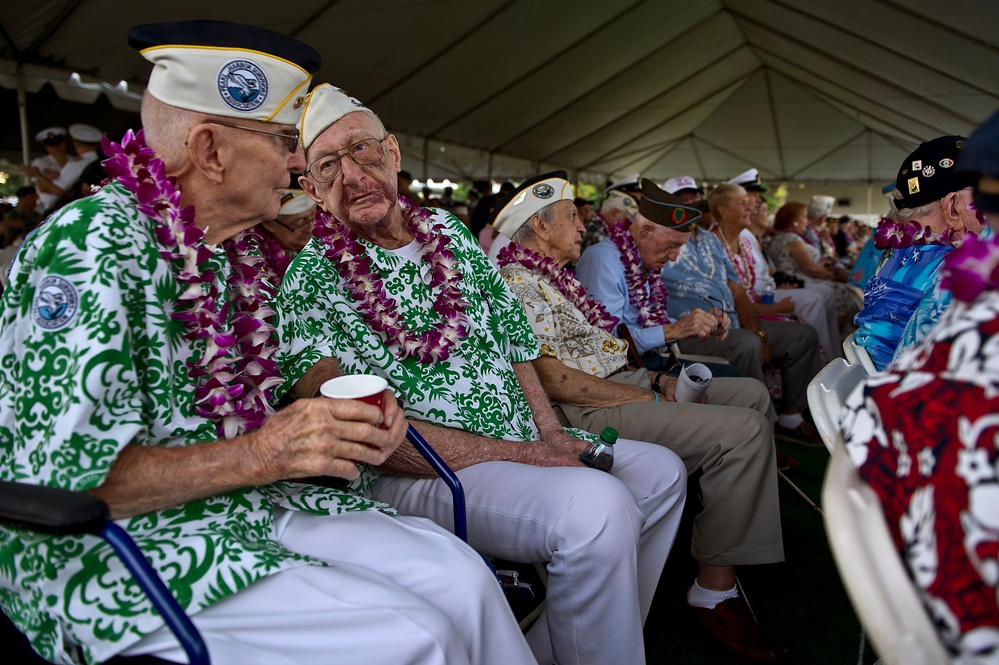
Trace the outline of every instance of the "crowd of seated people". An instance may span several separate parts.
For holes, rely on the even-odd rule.
[[[767,191],[754,169],[712,188],[680,175],[659,185],[637,174],[609,184],[600,203],[575,196],[564,172],[538,175],[493,196],[484,186],[464,200],[413,192],[397,140],[365,104],[327,82],[308,90],[319,55],[303,42],[258,28],[207,20],[136,27],[128,39],[154,66],[142,106],[143,131],[103,145],[107,182],[57,210],[23,242],[0,302],[0,478],[88,492],[101,499],[152,560],[222,663],[645,663],[643,628],[687,500],[697,503],[690,553],[699,565],[684,607],[712,642],[743,662],[784,663],[793,650],[750,611],[735,569],[784,559],[776,470],[791,468],[774,447],[774,433],[813,446],[821,443],[806,411],[805,387],[838,345],[862,299],[842,281],[861,245],[851,220],[828,222],[828,200],[781,207],[776,235],[769,227]],[[148,602],[119,594],[108,547],[90,536],[61,538],[0,528],[0,606],[43,657],[59,663],[101,662],[117,655],[153,655],[177,661],[184,656]],[[547,567],[546,609],[524,635],[480,553]],[[468,544],[452,536],[452,492],[404,437],[409,426],[425,437],[460,478],[467,494]],[[699,403],[678,403],[675,343],[684,351],[726,357]],[[376,374],[388,384],[383,407],[319,396],[323,382],[347,374]],[[976,232],[970,189],[961,187],[932,200],[955,229]],[[581,457],[606,426],[618,430],[613,466],[590,469]],[[270,88],[240,88],[247,76],[268,77]],[[83,130],[77,142],[96,155],[94,135]],[[878,271],[873,284],[898,278]]]

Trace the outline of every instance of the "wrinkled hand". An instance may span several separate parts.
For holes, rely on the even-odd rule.
[[[527,464],[544,467],[570,466],[583,467],[587,466],[578,460],[579,455],[585,448],[588,443],[580,441],[579,451],[574,453],[540,440],[523,443],[527,448],[522,461]]]
[[[354,400],[319,398],[297,400],[288,407],[272,415],[259,430],[251,435],[255,438],[253,449],[258,457],[264,482],[320,475],[338,477],[353,480],[360,476],[356,464],[361,463],[377,466],[385,462],[405,438],[407,422],[391,391],[385,392],[385,417],[377,407]]]
[[[673,323],[663,325],[665,339],[673,341],[694,337],[704,339],[715,332],[719,324],[717,317],[711,312],[696,308]]]

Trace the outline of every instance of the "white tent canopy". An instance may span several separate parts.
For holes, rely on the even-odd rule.
[[[369,104],[402,140],[405,167],[420,179],[521,178],[558,167],[583,180],[598,181],[638,172],[658,180],[684,173],[712,183],[757,166],[765,180],[818,183],[885,183],[893,180],[901,160],[918,142],[944,134],[967,134],[999,105],[999,1],[977,0],[698,0],[476,0],[332,0],[276,5],[255,1],[142,3],[108,0],[41,0],[0,6],[0,86],[16,78],[16,64],[63,73],[67,90],[71,71],[95,86],[88,94],[120,95],[126,82],[130,103],[141,89],[150,65],[126,44],[127,29],[138,23],[197,18],[222,18],[266,26],[309,42],[322,53],[324,64],[316,80],[333,82]]]

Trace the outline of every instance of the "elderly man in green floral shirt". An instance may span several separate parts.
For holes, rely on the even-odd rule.
[[[298,181],[323,210],[317,219],[314,239],[295,259],[285,276],[278,302],[288,349],[287,374],[294,378],[328,355],[335,355],[344,373],[372,373],[385,377],[400,396],[405,413],[458,474],[467,493],[469,543],[484,552],[523,562],[548,562],[547,614],[531,629],[528,639],[540,664],[644,664],[642,627],[677,527],[684,494],[685,472],[676,456],[662,447],[634,441],[619,441],[612,475],[584,467],[577,458],[592,436],[564,430],[552,412],[531,365],[539,350],[521,308],[463,224],[449,213],[400,205],[396,184],[401,158],[398,143],[368,108],[330,85],[316,87],[304,108],[301,126],[308,170]],[[378,469],[386,473],[373,484],[371,496],[391,503],[404,514],[422,515],[450,526],[450,493],[412,449],[402,446]]]
[[[403,438],[407,422],[393,402],[383,414],[375,407],[348,400],[302,399],[275,415],[269,403],[280,384],[271,286],[265,282],[246,229],[278,213],[280,189],[305,166],[294,125],[319,56],[311,47],[268,30],[209,20],[137,27],[129,41],[155,64],[141,111],[146,135],[127,133],[121,144],[105,143],[112,184],[56,214],[21,247],[0,305],[0,478],[90,492],[104,500],[196,623],[216,663],[529,663],[532,656],[490,571],[474,551],[429,521],[397,516],[390,506],[353,493],[291,480],[318,475],[358,478],[358,463],[377,464],[392,454]],[[94,536],[56,537],[0,528],[0,605],[42,656],[57,663],[102,662],[116,655],[152,654],[179,663],[186,658],[148,600],[139,593],[107,545]],[[294,393],[312,395],[316,384],[305,377]]]

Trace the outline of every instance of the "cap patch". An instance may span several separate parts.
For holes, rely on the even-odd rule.
[[[922,164],[921,160],[915,160],[911,162],[911,167],[913,171],[918,171],[922,169]]]
[[[33,319],[37,326],[47,330],[57,330],[66,326],[71,322],[77,313],[79,300],[75,287],[64,278],[57,276],[46,276],[41,282],[35,295],[32,311]]]
[[[924,177],[932,177],[936,172],[935,168],[932,165],[928,165],[922,169],[922,173]]]
[[[908,192],[910,195],[915,194],[920,192],[919,182],[918,177],[914,177],[907,180],[908,188]]]
[[[942,168],[951,168],[955,163],[955,161],[949,158],[945,158],[939,161],[939,166]]]
[[[687,221],[688,215],[687,211],[682,209],[674,209],[671,213],[671,217],[674,225],[678,226],[683,224]]]
[[[261,68],[249,60],[238,60],[230,62],[223,66],[219,73],[217,82],[219,93],[224,101],[231,107],[240,111],[252,111],[260,107],[266,100],[268,92],[268,84],[266,76]]]
[[[546,183],[540,183],[533,188],[532,193],[537,197],[541,199],[548,199],[552,197],[555,192],[553,187]]]

